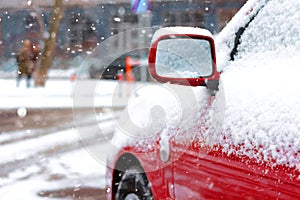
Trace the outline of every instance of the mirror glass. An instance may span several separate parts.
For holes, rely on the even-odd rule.
[[[174,37],[175,38],[170,38],[159,41],[157,48],[155,65],[157,74],[164,77],[181,78],[194,78],[211,76],[213,72],[213,61],[211,48],[210,41],[203,39],[186,37],[182,37],[178,38]]]

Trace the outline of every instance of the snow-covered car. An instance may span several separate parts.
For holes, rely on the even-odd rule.
[[[300,69],[300,0],[249,0],[215,39],[217,54],[215,54],[214,41],[211,34],[204,29],[177,27],[160,29],[154,35],[149,54],[149,69],[152,75],[161,85],[148,85],[138,89],[120,120],[112,142],[114,149],[108,159],[107,186],[108,199],[300,199],[300,80],[298,76]]]

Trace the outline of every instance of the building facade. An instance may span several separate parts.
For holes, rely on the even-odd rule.
[[[148,43],[152,33],[142,34],[137,30],[142,27],[186,26],[201,27],[209,29],[213,33],[218,33],[226,23],[243,4],[247,0],[233,0],[225,2],[221,0],[202,0],[164,1],[157,1],[147,2],[147,11],[142,13],[137,13],[130,1],[120,1],[113,3],[94,1],[78,1],[66,1],[66,7],[60,27],[59,34],[57,38],[57,55],[68,54],[75,54],[92,49],[108,38],[124,31],[129,32],[117,40],[111,50],[114,51],[119,48],[138,48],[141,42]],[[15,0],[4,3],[0,3],[0,56],[7,58],[13,56],[21,44],[24,39],[28,38],[35,42],[39,43],[49,36],[47,30],[51,15],[51,4],[54,2],[50,0],[44,1],[21,1]]]

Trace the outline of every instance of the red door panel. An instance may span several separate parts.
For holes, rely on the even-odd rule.
[[[173,150],[178,158],[174,163],[173,174],[174,172],[174,186],[176,199],[246,199],[272,199],[276,198],[281,199],[300,199],[300,181],[288,179],[290,173],[279,170],[280,174],[272,172],[273,169],[251,163],[244,159],[235,158],[232,156],[229,157],[220,151],[215,151],[206,149],[205,151],[198,146],[196,141],[192,142],[188,147],[187,142],[181,141],[172,145]],[[263,173],[267,171],[272,173],[266,175]]]

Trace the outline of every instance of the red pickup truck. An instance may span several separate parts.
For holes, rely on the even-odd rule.
[[[217,55],[213,36],[207,31],[199,28],[177,27],[160,29],[154,35],[149,54],[149,70],[154,79],[161,83],[148,90],[150,95],[144,92],[145,98],[138,96],[134,106],[129,105],[114,136],[112,143],[116,147],[108,158],[107,183],[107,199],[300,199],[300,101],[298,72],[300,59],[300,2],[296,0],[285,1],[281,0],[258,1],[249,0],[216,39]],[[144,122],[143,117],[149,119]],[[160,104],[156,100],[164,102]]]

